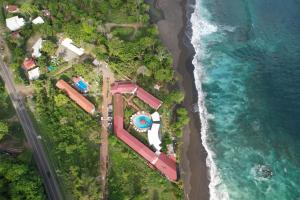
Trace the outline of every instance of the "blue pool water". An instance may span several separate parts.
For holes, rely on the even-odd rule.
[[[79,90],[83,92],[86,91],[88,87],[86,83],[85,83],[81,80],[79,80],[76,85],[76,86]]]
[[[47,68],[49,72],[54,70],[56,68],[53,66],[48,66]]]
[[[202,127],[201,134],[204,145],[208,153],[207,165],[209,166],[211,199],[254,200],[300,200],[300,19],[300,0],[196,0],[195,10],[192,15],[191,22],[193,31],[192,42],[196,52],[193,62],[195,69],[194,73],[199,99],[199,108]]]
[[[138,115],[140,116],[136,116],[133,121],[134,125],[140,129],[143,129],[150,128],[152,124],[152,119],[145,115]]]

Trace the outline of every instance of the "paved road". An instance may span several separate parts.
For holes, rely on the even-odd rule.
[[[26,110],[25,105],[21,97],[18,93],[14,85],[13,77],[11,73],[6,65],[0,57],[0,74],[4,82],[9,95],[15,109],[20,122],[23,128],[26,137],[28,142],[32,149],[35,160],[40,173],[43,179],[44,187],[45,185],[47,195],[50,200],[61,200],[63,199],[57,182],[55,174],[51,168],[48,160],[44,151],[41,143],[37,137],[37,133],[34,128],[33,124]]]

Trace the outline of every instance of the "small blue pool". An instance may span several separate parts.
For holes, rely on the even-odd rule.
[[[47,68],[49,72],[54,70],[55,68],[55,67],[50,65],[50,66],[47,67]]]
[[[137,115],[139,116],[135,116],[135,118],[133,120],[134,125],[138,128],[141,129],[147,129],[151,127],[152,123],[152,119],[149,117],[145,115]]]
[[[87,91],[88,87],[88,86],[84,81],[80,80],[76,83],[76,86],[79,90],[83,92]]]

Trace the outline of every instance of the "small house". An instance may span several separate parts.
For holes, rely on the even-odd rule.
[[[68,62],[74,59],[78,58],[84,54],[84,49],[76,46],[74,45],[72,40],[69,38],[65,38],[61,40],[60,41],[59,47],[57,51],[57,53],[56,51],[57,56],[63,57],[64,60]]]
[[[19,16],[13,16],[15,17],[7,18],[6,20],[6,24],[7,28],[11,31],[14,31],[18,30],[25,25],[25,21],[24,18],[19,17],[21,18],[17,17]]]
[[[25,60],[23,62],[22,67],[25,72],[27,77],[28,77],[29,80],[35,80],[39,78],[40,74],[39,67],[37,67],[35,60],[32,58],[25,58]]]
[[[6,5],[5,8],[8,13],[15,13],[19,12],[19,10],[18,6],[14,5]]]
[[[41,56],[41,54],[40,50],[42,49],[42,45],[43,41],[42,38],[39,38],[32,47],[32,57],[37,58]]]
[[[32,20],[32,23],[36,25],[39,24],[43,24],[44,23],[44,19],[43,21],[42,17],[38,16],[38,17]]]

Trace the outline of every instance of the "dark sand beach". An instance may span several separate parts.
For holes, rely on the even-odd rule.
[[[161,39],[173,56],[176,72],[180,78],[179,82],[179,86],[185,93],[184,105],[188,109],[190,118],[190,124],[184,129],[183,146],[181,156],[181,163],[180,165],[181,177],[184,183],[185,199],[194,200],[205,200],[209,199],[208,178],[206,163],[206,151],[202,145],[200,132],[201,126],[198,112],[194,112],[194,106],[197,105],[197,93],[194,82],[192,61],[194,53],[194,50],[186,33],[188,28],[188,13],[186,8],[187,0],[158,0],[154,3],[156,8],[162,12],[162,20],[157,21]]]

